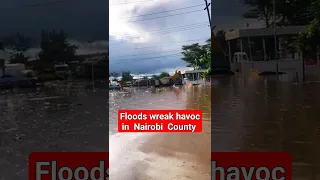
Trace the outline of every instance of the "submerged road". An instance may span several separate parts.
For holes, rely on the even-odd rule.
[[[147,179],[154,180],[177,179],[186,180],[193,179],[210,180],[210,124],[210,89],[193,87],[189,88],[162,88],[152,92],[147,89],[133,89],[123,92],[115,91],[109,93],[110,99],[110,165],[111,167],[110,172],[112,179],[119,180],[125,179],[132,180],[143,180]],[[199,133],[117,133],[117,111],[120,109],[203,109],[203,132]]]
[[[205,111],[210,112],[209,93],[199,98],[201,93],[197,91],[187,91],[180,89],[163,89],[155,93],[144,90],[135,90],[131,93],[115,92],[110,92],[106,89],[97,89],[95,93],[82,82],[56,83],[48,83],[47,88],[34,90],[28,89],[8,91],[4,90],[0,91],[0,180],[26,180],[28,173],[28,157],[31,152],[40,151],[108,151],[108,133],[109,135],[111,175],[113,180],[132,179],[136,180],[141,179],[196,179],[210,179],[210,124],[208,120],[204,124],[204,132],[195,134],[181,133],[170,134],[166,133],[160,134],[121,134],[117,133],[116,110],[129,108],[142,109],[154,109],[183,108],[197,109],[202,107]],[[110,96],[110,110],[108,106],[108,92]],[[209,119],[209,112],[206,119]]]
[[[26,180],[27,174],[27,161],[29,153],[35,151],[106,151],[109,133],[110,166],[111,180],[137,180],[141,179],[160,180],[175,179],[186,180],[193,179],[210,180],[210,151],[235,151],[250,151],[266,152],[283,151],[291,153],[293,162],[293,180],[313,180],[320,179],[320,94],[320,83],[311,83],[306,85],[296,84],[290,77],[282,76],[279,83],[272,77],[257,77],[245,78],[238,76],[216,78],[212,86],[212,95],[209,89],[193,87],[189,88],[167,88],[152,92],[146,89],[133,89],[126,92],[102,90],[98,89],[94,94],[80,83],[72,83],[49,86],[43,90],[0,91],[0,179]],[[117,133],[117,113],[118,109],[200,109],[204,111],[203,133]],[[212,145],[210,149],[211,124],[212,126]]]
[[[31,152],[42,151],[103,151],[108,151],[108,120],[108,109],[107,105],[108,101],[108,90],[101,90],[94,93],[84,88],[83,82],[76,82],[67,84],[60,82],[62,84],[53,83],[48,85],[45,89],[39,89],[35,90],[29,89],[25,89],[10,91],[2,90],[0,96],[0,179],[7,180],[26,180],[28,176],[28,157]]]

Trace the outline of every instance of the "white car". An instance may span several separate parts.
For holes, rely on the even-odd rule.
[[[120,84],[116,83],[109,83],[109,89],[121,89],[121,88]]]

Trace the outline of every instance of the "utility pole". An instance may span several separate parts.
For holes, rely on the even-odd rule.
[[[207,10],[208,17],[210,29],[211,29],[211,20],[210,16],[209,7],[211,3],[208,4],[207,0],[203,0],[205,1],[206,8],[205,6],[204,10]]]
[[[275,0],[273,0],[273,23],[274,39],[274,47],[276,62],[276,75],[278,81],[279,79],[279,64],[278,57],[277,44],[276,29],[276,9]]]
[[[94,73],[95,75],[94,70],[94,64],[93,63],[95,62],[91,62],[91,66],[92,76],[92,84],[93,92],[95,92],[95,82]],[[92,45],[93,41],[89,41],[90,45],[91,50],[92,49]]]

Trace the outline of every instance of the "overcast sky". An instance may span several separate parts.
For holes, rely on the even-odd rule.
[[[181,46],[194,43],[202,43],[210,37],[210,31],[207,13],[203,8],[205,7],[204,0],[108,0],[65,0],[1,0],[0,13],[0,38],[19,32],[32,38],[35,46],[28,53],[31,58],[34,58],[36,52],[39,52],[39,45],[41,30],[64,29],[68,34],[71,43],[81,46],[77,53],[82,54],[100,52],[104,52],[108,50],[108,39],[110,39],[109,43],[110,63],[110,71],[123,71],[127,70],[137,73],[172,72],[177,69],[183,69],[186,65],[181,59]],[[237,1],[233,0],[219,0],[214,2],[212,6],[212,14],[213,24],[217,25],[217,29],[228,29],[245,27],[244,19],[240,15],[245,11]],[[259,23],[250,21],[250,27],[258,27]],[[0,52],[0,56],[4,57],[8,57],[8,53]],[[95,40],[93,44],[87,42],[91,40]],[[191,8],[185,7],[195,6]],[[165,11],[165,13],[159,13]]]
[[[181,59],[181,46],[194,43],[202,43],[211,36],[210,31],[207,12],[203,10],[205,6],[204,0],[134,0],[125,1],[109,0],[110,7],[109,29],[110,37],[110,71],[123,71],[127,70],[137,73],[151,73],[164,71],[168,72],[172,72],[177,69],[185,69],[186,65]],[[216,30],[222,29],[245,28],[245,21],[240,15],[246,10],[236,0],[220,0],[213,3],[211,13],[214,24],[218,26]],[[257,21],[245,20],[250,23],[250,27],[258,27]],[[173,11],[170,10],[178,9],[191,6],[195,7]],[[165,11],[167,13],[157,13]],[[162,18],[157,17],[169,16]]]
[[[1,24],[0,29],[0,38],[19,32],[33,39],[34,46],[28,53],[31,58],[34,58],[35,53],[39,51],[39,44],[41,32],[42,29],[47,30],[57,30],[64,29],[68,34],[71,43],[76,44],[80,46],[78,53],[82,54],[96,52],[106,52],[108,47],[107,45],[108,35],[108,0],[1,0],[0,5],[0,20]],[[6,57],[9,55],[0,51],[0,56]],[[94,44],[88,44],[88,40],[95,40]]]
[[[119,5],[114,5],[126,1],[110,0],[110,16],[109,21],[110,45],[110,71],[124,71],[128,70],[134,73],[153,73],[165,71],[166,72],[172,72],[177,69],[181,70],[186,68],[186,64],[181,59],[182,45],[197,43],[204,43],[206,39],[210,38],[210,30],[207,12],[203,10],[205,6],[204,0],[151,0],[138,3],[136,0],[131,0],[127,2],[137,2],[137,3],[130,3]],[[172,11],[171,10],[183,8],[192,6],[195,7]],[[158,13],[158,12],[168,11],[165,13]],[[127,18],[134,16],[136,18]],[[153,15],[146,15],[154,13]]]

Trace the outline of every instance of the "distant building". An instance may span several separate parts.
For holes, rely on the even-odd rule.
[[[90,54],[82,55],[78,55],[79,58],[83,60],[84,63],[98,62],[105,59],[108,55],[107,53],[97,53],[95,54]]]
[[[232,71],[237,71],[246,73],[253,69],[259,72],[275,72],[277,71],[287,73],[302,72],[302,54],[293,45],[294,41],[293,39],[306,30],[307,26],[291,26],[289,27],[276,27],[276,35],[273,28],[245,29],[239,29],[227,31],[225,35],[225,38],[228,44],[228,61],[230,62]],[[307,59],[306,65],[310,69],[318,69],[319,63],[316,59]]]

